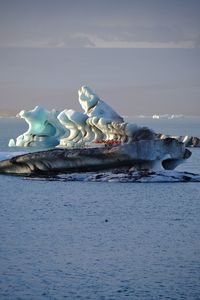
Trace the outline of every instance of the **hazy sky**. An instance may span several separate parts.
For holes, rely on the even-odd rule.
[[[9,111],[17,111],[23,108],[30,109],[36,105],[41,104],[47,107],[60,109],[69,108],[79,109],[77,90],[82,84],[90,85],[99,95],[120,112],[127,115],[162,113],[180,113],[200,115],[200,0],[194,0],[100,0],[96,1],[74,0],[0,0],[0,110]]]

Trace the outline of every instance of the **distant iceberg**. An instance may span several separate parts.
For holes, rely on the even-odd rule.
[[[152,118],[155,119],[171,119],[182,118],[185,116],[182,114],[167,114],[159,115],[156,114],[152,115]]]

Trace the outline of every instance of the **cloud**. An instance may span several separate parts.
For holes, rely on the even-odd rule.
[[[0,48],[194,48],[200,46],[200,38],[198,37],[195,39],[182,39],[182,40],[170,38],[168,39],[165,38],[161,39],[154,37],[150,38],[134,38],[131,34],[123,35],[113,35],[109,33],[107,35],[95,33],[90,34],[86,33],[76,33],[73,35],[68,35],[61,39],[51,39],[53,38],[37,40],[36,39],[30,40],[18,40],[10,42],[4,43],[0,43]]]
[[[31,39],[23,40],[19,40],[3,43],[0,42],[0,47],[3,48],[82,48],[95,47],[95,45],[89,37],[82,35],[71,35],[66,36],[62,39],[51,39],[53,38],[45,39],[41,39],[39,40],[35,39],[29,40]]]
[[[95,46],[97,48],[161,48],[193,48],[197,46],[196,38],[198,35],[198,33],[186,33],[181,29],[179,27],[173,28],[169,26],[160,25],[146,27],[142,26],[134,26],[131,24],[126,26],[112,25],[103,25],[103,26],[94,28],[91,30],[84,31],[76,35],[78,36],[87,38],[90,42],[91,47]]]
[[[72,1],[57,0],[57,1],[50,0],[46,8],[46,1],[39,0],[31,1],[19,0],[18,4],[13,4],[9,1],[2,0],[0,3],[0,47],[50,48],[85,48],[89,47],[108,48],[139,48],[137,47],[146,48],[192,48],[199,47],[200,25],[200,1],[196,0],[150,0],[122,0],[124,1],[104,0],[99,1],[85,0],[84,3],[80,0]]]
[[[75,34],[76,35],[67,36],[65,39],[65,47],[71,48],[86,47],[95,47],[95,46],[94,42],[90,39],[91,38],[85,35]]]
[[[174,28],[161,26],[147,27],[140,27],[131,25],[121,26],[102,26],[89,29],[87,28],[80,31],[71,31],[71,33],[65,33],[59,34],[59,39],[56,34],[45,34],[49,37],[46,37],[44,33],[41,39],[34,35],[31,39],[22,36],[16,36],[11,39],[8,38],[0,40],[0,47],[17,48],[21,47],[22,48],[195,48],[200,46],[200,33],[186,33],[178,28]]]

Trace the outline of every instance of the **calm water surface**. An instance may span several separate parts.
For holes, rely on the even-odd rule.
[[[200,183],[103,183],[89,182],[68,182],[32,180],[11,176],[0,176],[0,225],[0,256],[0,299],[10,300],[17,299],[26,300],[39,299],[92,299],[112,300],[135,299],[200,299]],[[14,119],[10,120],[2,119],[0,123],[0,151],[12,151],[7,146],[9,138],[19,135],[25,128],[24,124]],[[200,173],[200,149],[194,149],[192,159],[188,162],[179,169]],[[166,124],[162,123],[153,123],[155,129],[163,129],[170,130],[170,127],[179,134],[179,130],[184,128],[184,124]],[[187,126],[187,130],[197,135],[200,122],[192,120]]]

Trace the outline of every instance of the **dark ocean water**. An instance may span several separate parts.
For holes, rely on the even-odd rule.
[[[200,299],[200,183],[115,183],[93,182],[70,182],[29,180],[22,177],[8,176],[0,176],[0,201],[1,205],[0,216],[0,299],[10,300],[17,299],[25,300],[40,299],[92,299],[112,300],[135,299]],[[136,119],[137,123],[148,125],[157,131],[172,134],[191,134],[200,136],[200,118],[183,118],[170,120]],[[14,151],[6,146],[10,137],[15,137],[24,131],[26,127],[23,122],[12,119],[0,119],[0,151]],[[187,163],[179,167],[180,170],[200,173],[200,149],[193,149],[193,155]]]

